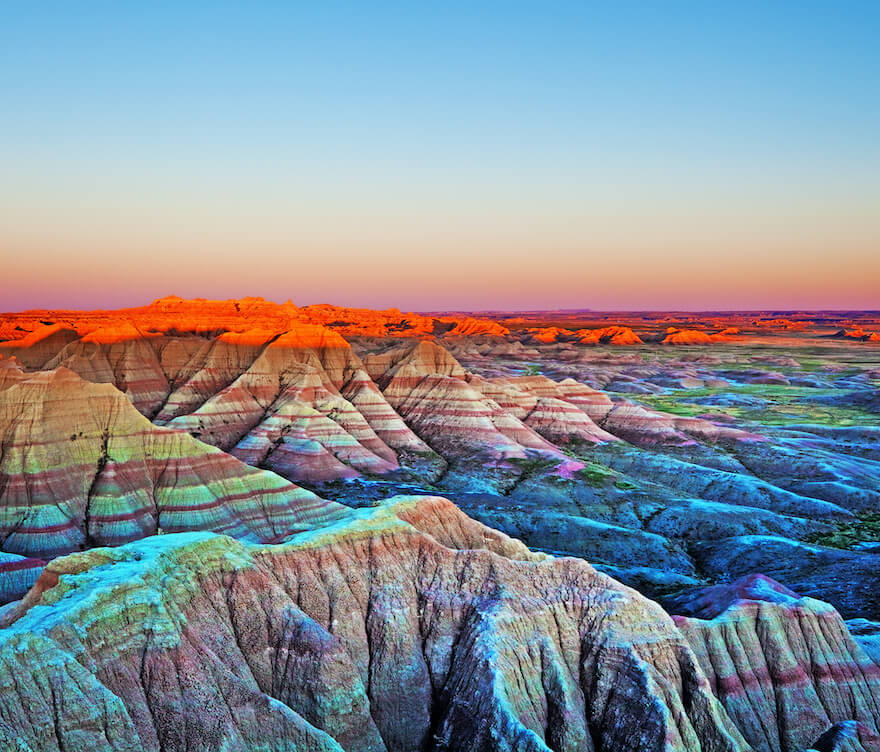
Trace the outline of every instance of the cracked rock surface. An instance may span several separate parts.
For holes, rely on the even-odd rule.
[[[795,604],[797,618],[768,645],[755,636],[778,624],[751,603],[720,622],[679,619],[679,626],[657,605],[578,560],[546,557],[464,516],[449,500],[429,497],[398,497],[376,508],[357,510],[323,529],[296,534],[280,545],[249,544],[205,532],[151,537],[114,549],[96,549],[54,560],[30,595],[5,617],[8,626],[0,630],[0,739],[7,749],[182,750],[252,749],[343,750],[714,750],[797,750],[798,738],[850,719],[860,725],[865,750],[873,749],[870,734],[878,719],[877,672],[852,673],[831,702],[821,653],[842,623],[831,608],[808,600]],[[763,737],[754,730],[772,721],[756,696],[784,715],[792,731]],[[750,688],[739,698],[727,677],[730,671]],[[847,655],[866,667],[865,658],[850,640]],[[811,680],[816,691],[801,703],[797,694]],[[786,649],[813,662],[788,665]],[[710,659],[702,646],[720,641]],[[797,665],[813,674],[805,678],[792,672]]]

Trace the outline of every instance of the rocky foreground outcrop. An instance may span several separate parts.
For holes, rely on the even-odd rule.
[[[684,593],[668,601],[669,608],[702,617],[674,616],[675,622],[693,648],[714,692],[748,741],[757,748],[778,751],[799,749],[818,738],[843,717],[853,720],[852,736],[866,749],[880,748],[877,725],[880,714],[880,668],[853,639],[839,613],[825,602],[801,597],[766,576],[750,575],[729,584]]]
[[[657,605],[599,573],[582,560],[547,558],[467,518],[444,498],[397,498],[377,508],[353,511],[325,529],[293,535],[283,544],[263,546],[205,533],[157,536],[114,549],[98,549],[54,560],[28,597],[4,616],[8,626],[0,630],[0,750],[370,750],[385,751],[448,750],[599,751],[794,750],[814,728],[816,703],[786,702],[786,690],[801,674],[788,676],[785,652],[743,650],[740,636],[777,624],[751,611],[731,626],[687,622],[682,631]],[[870,734],[878,719],[876,679],[855,646],[847,646],[866,673],[854,676],[824,710],[823,723],[861,722],[861,750],[877,749]],[[729,664],[755,695],[770,701],[777,691],[790,733],[762,738],[752,730],[773,721],[761,705],[731,705],[723,672]],[[811,616],[806,602],[802,624],[778,631],[778,641],[818,659],[829,645],[824,615]],[[698,630],[712,631],[726,663],[715,666],[705,658]],[[796,663],[808,674],[802,680],[825,685],[828,662]],[[769,678],[754,670],[768,666]]]

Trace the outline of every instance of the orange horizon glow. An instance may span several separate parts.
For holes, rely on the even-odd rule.
[[[880,308],[880,223],[866,212],[795,218],[739,215],[659,216],[635,218],[559,211],[537,219],[513,209],[473,217],[459,205],[455,214],[392,217],[390,212],[335,221],[321,214],[284,219],[281,214],[250,217],[220,212],[210,221],[203,207],[174,223],[159,214],[147,216],[121,210],[102,218],[93,210],[19,213],[15,222],[0,218],[0,232],[4,238],[0,307],[7,311],[41,308],[117,308],[141,305],[168,294],[216,299],[256,296],[303,305],[325,302],[344,306],[409,310],[515,310],[573,308],[601,310],[847,310]]]
[[[636,12],[609,5],[562,3],[550,13],[538,4],[375,7],[336,14],[322,4],[194,5],[160,7],[120,4],[101,9],[18,7],[3,20],[8,82],[0,142],[4,146],[0,202],[0,308],[119,308],[145,303],[168,294],[221,299],[256,295],[271,300],[417,311],[582,308],[609,310],[879,309],[880,305],[880,116],[874,83],[880,75],[872,8],[850,11],[702,4],[674,9],[645,2]]]

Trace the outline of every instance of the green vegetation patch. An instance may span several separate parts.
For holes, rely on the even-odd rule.
[[[811,398],[834,394],[837,390],[821,388],[753,384],[710,388],[678,389],[655,395],[622,395],[630,399],[634,399],[649,408],[679,416],[688,417],[718,413],[761,424],[781,426],[804,423],[844,427],[849,426],[871,426],[880,425],[880,414],[856,406],[835,406],[811,402]],[[767,404],[760,406],[730,406],[694,404],[692,399],[726,394],[754,396],[766,400]]]
[[[834,531],[814,533],[805,538],[805,542],[841,549],[850,549],[859,542],[880,542],[880,513],[867,513],[860,516],[857,522],[836,523]]]
[[[639,488],[639,486],[629,481],[624,478],[620,477],[614,483],[615,487],[619,490],[635,490]]]
[[[601,486],[611,481],[611,479],[617,479],[620,474],[602,465],[591,462],[587,462],[585,467],[579,470],[574,475],[585,480],[591,485],[596,486]]]

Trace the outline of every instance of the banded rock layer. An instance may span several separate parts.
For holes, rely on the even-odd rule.
[[[809,598],[802,598],[769,578],[753,574],[728,585],[720,585],[683,594],[671,600],[669,606],[711,618],[707,620],[676,616],[675,622],[693,648],[714,692],[748,741],[757,749],[781,752],[805,748],[843,718],[853,722],[853,739],[865,749],[880,749],[880,736],[876,735],[880,716],[880,668],[852,638],[839,613],[826,603]]]
[[[736,650],[737,638],[712,623],[684,623],[684,635],[658,606],[575,559],[555,559],[530,553],[524,546],[467,518],[444,498],[395,498],[379,508],[351,511],[332,526],[294,536],[286,544],[260,546],[202,532],[154,537],[113,549],[97,549],[54,560],[28,598],[5,618],[9,626],[0,630],[0,745],[17,750],[178,750],[261,749],[402,752],[457,750],[553,752],[797,750],[796,742],[781,736],[779,746],[743,737],[763,722],[761,705],[732,704],[716,667],[688,645],[702,643],[695,631],[708,630],[726,636],[725,651],[737,672],[754,671],[753,654]],[[868,724],[877,721],[875,681],[853,677],[839,703],[826,709],[827,721],[845,724],[857,696],[862,702],[863,750],[873,750]],[[792,728],[812,729],[813,705],[783,704]],[[800,636],[809,652],[821,648],[823,635],[796,626],[784,636]],[[785,654],[766,653],[771,672],[783,669]],[[822,664],[809,667],[821,678]]]
[[[332,520],[343,508],[294,485],[276,475],[252,468],[231,456],[180,431],[153,426],[113,385],[88,383],[67,369],[26,374],[6,364],[0,392],[0,547],[4,552],[34,557],[50,557],[97,545],[116,545],[159,532],[210,530],[257,541],[267,541]]]
[[[705,420],[672,416],[634,405],[612,403],[607,395],[572,379],[556,381],[540,376],[486,378],[466,371],[445,347],[433,340],[364,340],[361,359],[335,329],[305,321],[295,309],[264,319],[274,324],[284,319],[291,328],[189,333],[169,326],[171,312],[185,303],[169,299],[150,314],[165,327],[161,332],[145,327],[150,318],[132,308],[129,319],[92,328],[78,338],[73,330],[46,327],[25,340],[0,344],[28,361],[29,367],[70,368],[89,381],[115,384],[142,413],[159,424],[183,429],[253,465],[272,470],[292,481],[317,487],[328,482],[365,476],[431,482],[445,474],[448,482],[491,492],[507,492],[524,474],[521,462],[556,462],[565,478],[581,466],[567,459],[563,447],[625,440],[641,445],[686,445],[701,441],[740,441],[749,435]],[[448,334],[455,343],[482,331],[474,319]],[[220,321],[228,321],[226,307],[213,304]],[[263,310],[256,300],[243,310]]]
[[[754,316],[596,318],[596,323],[565,315],[537,331],[511,319],[503,336],[478,320],[451,334],[464,317],[409,316],[393,310],[369,312],[322,306],[302,308],[259,301],[185,301],[170,298],[139,310],[0,316],[0,336],[20,338],[0,345],[0,351],[21,359],[27,369],[67,366],[89,381],[114,384],[154,424],[180,428],[252,465],[275,472],[326,497],[359,506],[401,491],[443,492],[478,519],[516,535],[540,550],[579,555],[648,594],[762,570],[801,592],[833,603],[847,617],[878,618],[875,535],[857,538],[878,507],[876,360],[859,342],[828,340],[821,354],[799,349],[789,337],[763,342],[761,351],[719,341],[711,349],[660,347],[666,327],[718,333],[741,325],[748,339]],[[629,352],[577,342],[586,330],[624,337],[612,324],[629,324],[644,342]],[[0,381],[21,372],[0,358]],[[533,341],[544,330],[555,342]]]

